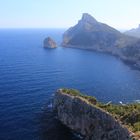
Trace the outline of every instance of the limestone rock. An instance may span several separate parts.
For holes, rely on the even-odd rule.
[[[85,137],[85,140],[130,140],[130,132],[111,116],[110,114],[95,106],[93,106],[84,100],[83,100],[79,97],[66,94],[63,93],[61,89],[56,92],[54,100],[54,108],[57,113],[58,117],[59,120],[65,125],[74,131],[81,134],[81,135]]]
[[[45,37],[44,44],[44,48],[56,48],[57,47],[56,43],[52,38],[48,37],[46,39]]]

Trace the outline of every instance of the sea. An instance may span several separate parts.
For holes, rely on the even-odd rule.
[[[61,46],[62,36],[66,29],[0,29],[0,140],[77,140],[79,139],[78,135],[73,133],[59,122],[52,110],[52,104],[54,95],[57,89],[65,87],[66,88],[72,88],[77,89],[88,95],[95,96],[100,101],[106,103],[110,101],[117,104],[121,103],[131,103],[140,101],[140,71],[134,69],[117,58],[107,54],[71,48],[65,48]],[[52,37],[58,43],[58,48],[54,49],[47,49],[43,48],[43,40],[48,36]]]

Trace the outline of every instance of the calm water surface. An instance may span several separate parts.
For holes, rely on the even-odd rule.
[[[52,29],[0,29],[0,140],[71,140],[78,139],[73,136],[70,131],[63,126],[56,120],[51,112],[50,105],[54,93],[58,88],[63,87],[75,88],[81,90],[81,91],[94,96],[99,100],[105,102],[112,101],[116,103],[120,101],[127,102],[132,102],[136,100],[140,100],[140,72],[132,69],[115,57],[104,54],[81,50],[68,48],[64,48],[60,47],[56,49],[44,49],[42,46],[43,39],[48,35],[54,38],[59,45],[61,42],[61,36],[64,30]]]

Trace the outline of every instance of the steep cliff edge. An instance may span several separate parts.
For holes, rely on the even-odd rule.
[[[71,129],[85,137],[85,140],[130,140],[132,135],[132,133],[117,120],[109,113],[103,109],[105,107],[101,107],[102,105],[97,102],[95,98],[88,96],[87,96],[80,94],[76,91],[72,90],[61,89],[56,92],[54,99],[54,109],[57,113],[58,119],[65,125]]]
[[[123,61],[131,63],[131,65],[135,67],[140,68],[140,39],[133,37],[131,37],[121,33],[115,29],[111,27],[106,24],[99,22],[94,18],[90,15],[86,13],[84,13],[81,20],[79,20],[77,24],[66,31],[63,36],[63,40],[62,45],[65,47],[69,47],[85,49],[97,51],[102,52],[106,52],[117,56],[123,60]]]

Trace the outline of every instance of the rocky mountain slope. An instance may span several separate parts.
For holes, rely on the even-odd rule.
[[[129,30],[123,33],[127,34],[125,35],[130,35],[131,36],[140,38],[140,23],[138,27],[139,28],[136,28]]]
[[[134,66],[138,68],[140,68],[140,39],[133,37],[128,36],[121,33],[115,29],[103,23],[101,23],[99,22],[90,15],[86,13],[84,13],[81,20],[79,20],[78,24],[77,24],[66,31],[63,36],[63,40],[62,45],[65,47],[69,47],[85,49],[103,52],[106,52],[117,56],[126,62],[128,62],[132,64]]]
[[[120,121],[116,120],[115,117],[100,107],[99,106],[95,98],[92,97],[79,94],[77,91],[73,90],[63,89],[61,89],[56,92],[54,99],[54,103],[53,105],[54,109],[57,113],[58,119],[65,125],[75,132],[76,132],[82,136],[85,140],[130,140],[132,136],[132,132],[130,132],[127,128],[122,125]],[[117,110],[113,110],[116,111],[117,113]]]

